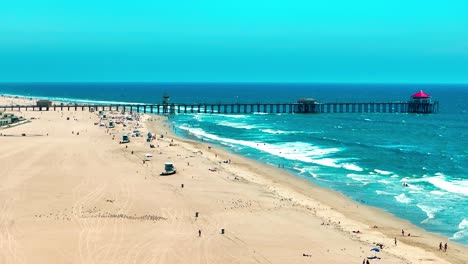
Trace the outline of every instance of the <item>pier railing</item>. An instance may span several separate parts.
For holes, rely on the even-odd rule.
[[[58,110],[65,111],[76,111],[80,110],[85,111],[116,111],[146,113],[161,114],[205,113],[214,114],[238,114],[261,113],[437,113],[439,109],[439,104],[437,101],[421,102],[409,102],[370,102],[364,103],[348,102],[320,103],[316,102],[312,103],[248,103],[225,104],[220,103],[214,104],[178,104],[174,103],[170,104],[65,104],[44,106],[30,105],[20,105],[0,106],[0,111],[16,110],[21,111],[54,111]]]

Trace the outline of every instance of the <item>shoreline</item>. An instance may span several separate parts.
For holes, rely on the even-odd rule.
[[[315,216],[321,218],[326,225],[327,221],[335,225],[346,235],[350,234],[354,230],[365,230],[364,232],[378,233],[368,237],[355,237],[363,242],[378,241],[385,240],[387,245],[392,243],[395,237],[400,243],[404,243],[411,247],[418,247],[428,252],[438,253],[437,241],[449,242],[460,254],[465,255],[461,259],[449,257],[445,255],[439,255],[451,263],[465,263],[464,259],[468,256],[462,252],[467,252],[468,246],[448,240],[448,237],[427,231],[413,224],[407,220],[396,216],[379,208],[361,204],[336,191],[317,185],[305,179],[299,177],[289,172],[231,152],[222,148],[208,148],[209,144],[179,137],[169,129],[170,124],[165,121],[165,125],[149,126],[163,131],[175,139],[175,142],[188,144],[188,148],[202,149],[211,155],[210,160],[216,162],[217,156],[235,161],[229,164],[219,164],[227,166],[233,165],[241,167],[244,172],[249,170],[248,180],[261,185],[271,184],[270,188],[285,199],[290,199],[308,209],[312,208],[318,202],[325,206],[327,210],[336,210],[336,216],[332,219],[328,214],[324,215],[314,212]],[[281,192],[277,191],[280,185],[286,186],[299,194],[299,197],[288,191]],[[401,229],[411,233],[411,237],[401,236]],[[342,219],[351,219],[352,223],[345,225]],[[312,201],[303,203],[309,197]],[[379,227],[373,229],[375,225]],[[235,174],[239,173],[230,171]]]
[[[305,219],[324,224],[317,227],[324,227],[336,233],[339,237],[349,239],[365,247],[376,246],[372,243],[381,243],[385,245],[384,252],[398,259],[405,260],[401,263],[431,263],[431,261],[441,261],[436,263],[464,263],[467,259],[467,247],[449,240],[449,253],[438,252],[437,247],[439,241],[447,241],[447,237],[431,233],[416,226],[381,209],[360,204],[335,191],[318,186],[309,181],[300,178],[286,171],[230,152],[222,148],[212,147],[205,143],[194,141],[176,136],[170,128],[170,124],[161,116],[140,114],[144,118],[156,121],[146,121],[146,125],[150,130],[167,135],[160,141],[169,145],[165,148],[174,148],[174,154],[180,148],[187,153],[193,153],[197,159],[203,161],[203,164],[215,168],[215,173],[227,174],[228,179],[244,184],[252,188],[257,188],[263,192],[250,194],[271,196],[274,201],[285,201],[289,211],[307,215]],[[412,237],[404,237],[400,235],[400,229],[411,232]],[[392,246],[394,236],[398,241],[398,247]],[[221,161],[231,159],[233,163],[224,163]],[[356,230],[360,230],[360,234],[352,233]],[[378,228],[372,228],[375,224]]]

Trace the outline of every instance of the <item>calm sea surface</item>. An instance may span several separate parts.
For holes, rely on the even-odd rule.
[[[302,97],[312,97],[323,102],[346,101],[362,102],[371,101],[406,101],[410,95],[422,89],[440,102],[440,113],[428,115],[412,114],[378,114],[374,113],[358,114],[263,114],[239,115],[181,114],[172,119],[178,135],[195,140],[204,140],[223,147],[232,152],[275,166],[281,164],[289,171],[316,184],[336,190],[361,203],[378,207],[410,221],[426,230],[444,235],[455,241],[468,245],[468,138],[468,86],[458,85],[422,85],[272,84],[127,84],[0,84],[0,94],[41,97],[72,102],[115,102],[160,103],[165,92],[171,96],[171,103],[218,103],[293,102]],[[409,187],[403,187],[402,183],[408,183]]]

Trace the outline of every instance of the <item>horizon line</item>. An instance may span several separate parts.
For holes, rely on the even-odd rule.
[[[351,85],[468,85],[468,83],[456,82],[434,82],[430,83],[418,82],[280,82],[258,81],[248,82],[250,81],[227,81],[223,82],[215,81],[197,81],[193,82],[189,81],[174,82],[162,81],[0,81],[0,84],[169,84],[167,85],[176,84],[290,84],[294,85],[309,84],[313,84],[328,85],[332,84]]]

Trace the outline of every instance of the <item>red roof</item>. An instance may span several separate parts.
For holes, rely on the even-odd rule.
[[[412,98],[430,98],[430,95],[429,95],[425,93],[421,90],[420,91],[412,95]]]

